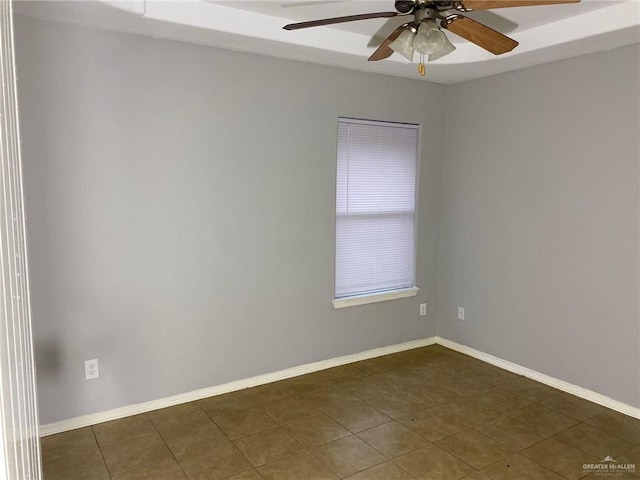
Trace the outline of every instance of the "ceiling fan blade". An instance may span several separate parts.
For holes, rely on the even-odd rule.
[[[307,28],[354,21],[378,18],[388,18],[397,16],[399,12],[376,12],[378,13],[373,13],[330,18],[312,21],[289,24],[282,27],[286,30],[294,30]]]
[[[407,27],[410,23],[405,23],[394,30],[392,34],[387,37],[371,56],[368,59],[368,61],[378,61],[390,57],[394,52],[389,46]]]
[[[480,10],[485,10],[499,8],[546,5],[576,3],[580,2],[580,0],[464,0],[461,2],[463,10],[469,10],[473,11]]]
[[[513,50],[518,44],[518,42],[482,24],[462,15],[453,15],[448,17],[441,24],[442,27],[470,41],[496,55],[499,55]]]

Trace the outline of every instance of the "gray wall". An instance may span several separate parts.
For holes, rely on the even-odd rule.
[[[446,91],[444,86],[226,51],[212,48],[21,18],[17,19],[17,51],[32,288],[34,330],[42,424],[176,394],[315,361],[434,335],[444,126]],[[333,311],[335,170],[337,116],[420,123],[423,127],[420,184],[417,283],[421,288],[418,297]],[[101,370],[100,380],[84,381],[83,360],[98,357]],[[428,302],[428,318],[418,316],[418,303]]]
[[[448,92],[447,144],[443,188],[443,215],[440,256],[437,328],[440,336],[640,407],[639,262],[639,90],[639,47],[635,45],[451,86]],[[466,307],[466,321],[456,320],[456,306]]]
[[[447,87],[48,22],[18,18],[17,50],[35,335],[42,424],[150,400],[306,363],[435,334],[436,300],[439,335],[638,406],[639,378],[638,130],[638,46],[604,52]],[[423,124],[419,206],[418,297],[333,311],[335,150],[338,115]],[[99,358],[102,378],[88,382],[83,379],[83,359]],[[466,307],[467,321],[455,320],[457,305]],[[419,302],[428,302],[428,318],[418,317]]]

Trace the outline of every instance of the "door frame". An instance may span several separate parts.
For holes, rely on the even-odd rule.
[[[0,0],[0,289],[0,479],[17,480],[40,480],[42,476],[36,385],[36,372],[32,336],[27,250],[18,111],[17,85],[15,68],[12,0]]]

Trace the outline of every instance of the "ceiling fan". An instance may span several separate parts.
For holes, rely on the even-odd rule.
[[[294,30],[376,18],[389,18],[397,16],[413,16],[412,20],[401,25],[388,36],[370,57],[368,61],[378,61],[389,57],[396,51],[412,62],[415,51],[419,53],[421,59],[418,70],[421,75],[425,75],[424,56],[427,55],[429,61],[434,61],[454,51],[455,47],[441,30],[448,30],[496,55],[501,55],[514,49],[518,42],[485,25],[459,13],[480,10],[485,10],[497,8],[576,3],[581,0],[463,0],[459,1],[443,0],[395,0],[395,11],[353,15],[289,24],[282,27],[286,30]]]

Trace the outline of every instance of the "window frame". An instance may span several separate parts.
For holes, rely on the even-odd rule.
[[[418,249],[419,192],[421,164],[422,134],[422,123],[398,122],[383,120],[363,119],[344,116],[338,116],[336,124],[336,141],[335,145],[336,159],[336,174],[334,178],[334,215],[334,252],[333,293],[332,306],[337,309],[404,298],[416,297],[420,289],[416,284],[417,277]],[[337,236],[337,224],[338,220],[337,205],[338,162],[337,158],[338,146],[338,135],[339,125],[341,120],[351,123],[358,124],[388,126],[397,128],[401,126],[413,128],[417,131],[416,148],[414,198],[413,221],[413,285],[409,287],[398,288],[362,294],[358,294],[341,297],[336,297],[336,284]]]

